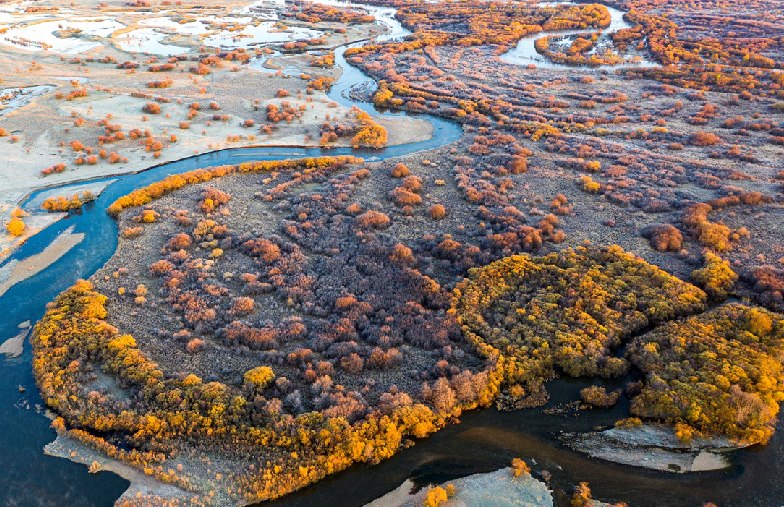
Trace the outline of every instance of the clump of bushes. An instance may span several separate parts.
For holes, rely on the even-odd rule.
[[[728,261],[709,251],[704,252],[704,263],[703,267],[693,271],[691,275],[692,279],[713,299],[720,300],[726,299],[738,278],[738,276],[732,269]]]
[[[649,240],[651,247],[658,251],[666,251],[677,252],[681,250],[683,243],[683,237],[681,232],[674,226],[670,224],[652,224],[643,228],[641,232],[642,236]]]
[[[680,425],[682,434],[724,435],[746,444],[766,443],[774,431],[780,401],[784,399],[784,367],[780,360],[784,350],[784,320],[781,315],[759,308],[736,304],[728,304],[682,321],[673,321],[635,339],[629,346],[628,359],[646,375],[641,393],[632,399],[631,411],[634,416],[657,419]]]
[[[543,257],[511,256],[472,271],[468,279],[457,286],[452,310],[468,338],[485,357],[503,358],[505,382],[510,385],[520,384],[525,392],[537,392],[542,381],[561,371],[571,376],[616,376],[627,371],[627,362],[612,353],[624,337],[650,325],[702,310],[706,299],[705,293],[616,246],[606,248],[586,248],[570,249]]]
[[[614,406],[620,398],[621,390],[616,390],[608,393],[604,387],[596,386],[590,386],[580,390],[580,396],[583,402],[595,407],[606,408]]]

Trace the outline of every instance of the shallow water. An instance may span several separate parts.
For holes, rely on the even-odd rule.
[[[55,87],[50,85],[41,85],[22,88],[16,88],[0,89],[0,116],[7,114],[28,104],[37,97],[45,94],[55,89]]]
[[[230,31],[222,31],[205,38],[203,42],[205,46],[230,49],[245,48],[251,48],[265,44],[304,40],[321,37],[322,32],[306,28],[293,26],[288,27],[286,31],[280,31],[275,28],[276,22],[267,21],[254,25],[248,25],[242,30],[234,32]]]
[[[174,56],[187,53],[191,50],[186,47],[178,46],[164,43],[163,40],[169,37],[169,35],[154,28],[138,28],[122,34],[112,39],[118,48],[124,51],[138,53],[142,53],[159,56]]]
[[[508,466],[513,458],[520,457],[531,463],[534,471],[547,470],[553,474],[551,485],[562,506],[565,494],[581,481],[589,482],[595,498],[607,501],[624,501],[633,506],[701,506],[709,500],[722,507],[733,506],[742,507],[783,505],[784,489],[779,479],[784,471],[784,461],[779,457],[784,438],[782,426],[767,447],[743,450],[731,454],[732,466],[724,471],[681,474],[652,471],[595,460],[574,452],[554,441],[561,431],[590,431],[596,426],[606,426],[627,415],[628,402],[624,399],[615,408],[582,412],[577,417],[544,415],[541,409],[501,412],[494,409],[464,413],[459,424],[450,426],[376,466],[356,465],[345,471],[266,506],[306,507],[316,505],[361,506],[394,489],[409,478],[421,486],[440,483],[475,473],[485,473]],[[579,390],[589,384],[578,380],[556,380],[547,386],[552,395],[551,405],[571,401],[579,397]]]

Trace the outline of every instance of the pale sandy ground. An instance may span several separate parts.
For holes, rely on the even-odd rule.
[[[554,503],[552,495],[546,484],[527,474],[514,478],[510,468],[505,468],[490,473],[476,474],[438,485],[445,488],[449,484],[455,487],[456,493],[446,502],[438,505],[445,507],[552,507]],[[407,480],[401,486],[380,498],[366,505],[365,507],[419,507],[423,505],[425,497],[429,488],[423,488],[415,493],[411,493],[415,485],[411,480]],[[611,507],[611,505],[597,500],[592,500],[591,505],[595,507]]]
[[[44,452],[51,456],[68,459],[74,462],[89,466],[92,473],[100,471],[109,471],[131,482],[129,487],[118,500],[118,503],[122,501],[131,501],[140,502],[136,505],[155,505],[163,499],[178,499],[182,501],[195,495],[175,486],[163,483],[124,463],[108,458],[103,454],[77,440],[66,435],[58,435],[56,439],[44,447]],[[146,502],[142,499],[152,497]]]
[[[700,439],[696,438],[688,444],[679,441],[672,428],[664,425],[646,424],[635,428],[614,428],[600,432],[592,432],[577,434],[569,433],[563,435],[563,439],[568,446],[593,457],[627,465],[642,467],[655,470],[683,473],[725,469],[730,464],[720,452],[739,448],[734,443],[725,438]]]
[[[23,218],[26,225],[24,233],[20,236],[16,237],[6,234],[4,228],[0,230],[0,261],[6,256],[32,236],[56,222],[65,216],[65,213],[49,213],[45,214],[38,214]],[[5,224],[9,217],[11,212],[15,206],[10,203],[0,203],[0,224]]]
[[[92,192],[96,197],[110,184],[117,180],[109,180],[101,182],[91,182],[58,188],[42,192],[33,199],[25,204],[26,211],[30,214],[23,219],[27,227],[23,234],[17,238],[6,234],[0,234],[0,261],[22,243],[42,230],[48,227],[62,218],[66,217],[68,213],[54,212],[47,212],[41,209],[41,205],[46,198],[62,196],[68,198],[76,194],[81,194],[86,191]],[[0,205],[0,224],[8,219],[14,206],[8,203],[4,206]]]
[[[439,504],[446,507],[552,507],[553,501],[551,493],[546,484],[526,474],[519,477],[513,477],[511,469],[507,468],[484,474],[476,474],[445,483],[439,486],[454,485],[456,494],[445,503]],[[418,507],[422,505],[429,488],[424,488],[415,493],[411,493],[414,483],[408,479],[398,488],[365,506],[368,507]]]
[[[14,285],[35,275],[43,270],[64,255],[84,239],[84,234],[80,233],[77,234],[73,233],[73,228],[69,228],[64,231],[50,244],[40,253],[26,258],[19,261],[15,260],[9,261],[0,268],[0,297]]]
[[[106,176],[140,171],[152,166],[223,148],[268,145],[298,146],[318,144],[320,126],[326,116],[344,116],[348,111],[341,107],[331,107],[332,101],[321,90],[306,96],[307,82],[294,73],[292,77],[272,74],[226,62],[207,76],[197,76],[187,72],[193,62],[182,62],[178,71],[163,73],[146,72],[148,56],[119,51],[109,38],[83,38],[79,40],[102,41],[100,46],[77,55],[60,55],[53,51],[33,51],[5,45],[0,46],[0,89],[50,85],[52,90],[0,116],[0,126],[11,134],[0,139],[0,225],[4,226],[13,207],[31,192],[37,189]],[[217,0],[205,7],[199,3],[183,2],[179,5],[154,6],[151,12],[136,12],[122,4],[109,3],[103,7],[96,0],[78,0],[55,14],[34,15],[42,20],[87,17],[116,21],[126,26],[114,34],[140,27],[146,18],[166,16],[185,21],[212,16],[228,16],[243,12],[252,2]],[[102,160],[96,165],[74,165],[77,154],[68,146],[75,140],[98,149],[97,137],[105,130],[96,123],[108,116],[112,124],[120,124],[125,133],[134,128],[149,130],[156,139],[168,139],[173,133],[179,140],[166,145],[159,159],[145,151],[142,141],[127,140],[103,146],[109,152],[115,151],[128,162],[113,164]],[[407,117],[381,120],[388,131],[391,145],[429,138],[432,134],[431,124]],[[257,128],[265,123],[265,105],[282,101],[306,105],[305,115],[289,124],[281,122],[271,136],[260,133]],[[311,27],[328,34],[327,46],[332,47],[349,41],[360,40],[382,30],[376,25],[351,25],[346,34],[330,33],[336,25],[324,23]],[[0,258],[57,217],[27,217],[28,233],[19,238],[10,238],[0,228]],[[339,77],[340,69],[318,69],[307,66],[307,56],[277,56],[274,63],[288,69],[292,67],[312,76]],[[132,97],[133,92],[164,97],[172,102],[161,105],[162,114],[143,117],[142,107],[149,99]],[[69,94],[77,80],[87,89],[89,96],[69,101],[55,98],[56,93]],[[87,62],[87,58],[99,59],[113,57],[117,62],[134,61],[141,65],[136,72],[119,69],[113,63]],[[179,128],[194,101],[203,107],[186,131]],[[0,5],[5,13],[0,19],[0,31],[9,18],[19,19],[23,15],[10,13],[19,2],[7,2]],[[200,35],[188,36],[178,34],[175,42],[195,50],[202,41]],[[62,162],[68,166],[63,173],[41,177],[40,170]],[[146,86],[149,81],[172,78],[172,87],[165,89],[151,89]],[[291,96],[284,99],[273,98],[279,89],[290,90]],[[244,119],[255,119],[256,128],[241,128]],[[206,107],[212,101],[218,102],[222,110],[213,112]],[[86,121],[82,127],[74,126],[74,114]],[[228,121],[213,121],[212,114],[227,115]],[[335,146],[347,146],[351,140],[342,139]],[[175,31],[164,29],[168,36],[175,36]],[[299,23],[286,21],[295,29]]]
[[[15,358],[20,356],[23,352],[24,343],[30,331],[30,321],[27,321],[19,325],[20,332],[15,336],[4,341],[0,346],[0,354],[4,354],[8,358]]]

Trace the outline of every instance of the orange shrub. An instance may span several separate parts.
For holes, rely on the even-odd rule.
[[[441,204],[435,204],[430,208],[429,212],[431,217],[435,220],[440,220],[446,216],[446,208]]]

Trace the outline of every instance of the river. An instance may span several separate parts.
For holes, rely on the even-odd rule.
[[[550,31],[543,31],[521,39],[514,48],[501,56],[502,61],[516,65],[525,65],[534,64],[538,68],[568,70],[575,70],[571,65],[552,61],[541,55],[535,50],[535,41],[543,37],[550,36],[566,37],[580,35],[591,34],[598,31],[597,29],[582,29],[580,30]],[[609,6],[605,6],[609,12],[611,20],[609,26],[601,31],[605,34],[609,35],[619,30],[633,27],[624,18],[624,12]],[[581,70],[591,68],[602,69],[607,68],[618,69],[634,67],[655,67],[660,65],[656,62],[652,61],[641,55],[638,61],[609,66],[591,67],[581,67]],[[576,5],[572,2],[541,2],[540,5]]]
[[[516,456],[531,458],[553,473],[553,486],[566,489],[580,481],[589,481],[597,498],[623,500],[633,505],[700,505],[707,499],[724,506],[784,505],[784,484],[771,478],[784,477],[784,435],[780,430],[767,446],[734,452],[732,468],[724,471],[683,475],[655,472],[589,459],[557,444],[554,437],[560,431],[588,430],[597,425],[606,425],[625,415],[626,407],[623,403],[612,409],[588,411],[577,418],[543,415],[541,409],[506,412],[487,410],[465,413],[459,425],[453,425],[376,466],[358,465],[270,505],[302,506],[323,505],[360,506],[393,489],[409,477],[422,484],[503,468]],[[223,150],[159,166],[143,172],[119,177],[93,202],[31,238],[5,262],[39,253],[63,231],[73,226],[73,233],[85,233],[85,239],[50,267],[14,286],[0,298],[0,340],[17,335],[17,324],[27,321],[36,322],[44,314],[46,304],[80,278],[88,278],[112,256],[117,246],[117,223],[105,213],[105,208],[118,197],[169,175],[203,167],[247,161],[348,154],[384,159],[442,146],[460,138],[463,129],[451,121],[421,114],[435,126],[430,140],[365,152],[346,149],[251,148]],[[56,437],[41,409],[42,403],[32,376],[29,344],[19,358],[0,360],[3,381],[0,386],[0,506],[110,506],[129,483],[106,471],[91,476],[84,466],[44,455],[42,447]],[[330,92],[331,98],[345,105],[358,107],[377,115],[400,115],[409,113],[377,111],[372,104],[355,102],[348,97],[350,87],[371,79],[343,60],[344,47],[336,50],[336,62],[344,71]],[[576,380],[551,382],[552,404],[576,399],[578,390],[587,384]],[[389,14],[376,11],[392,27],[386,38],[403,36],[408,32]],[[32,204],[37,197],[34,193],[25,201]]]

